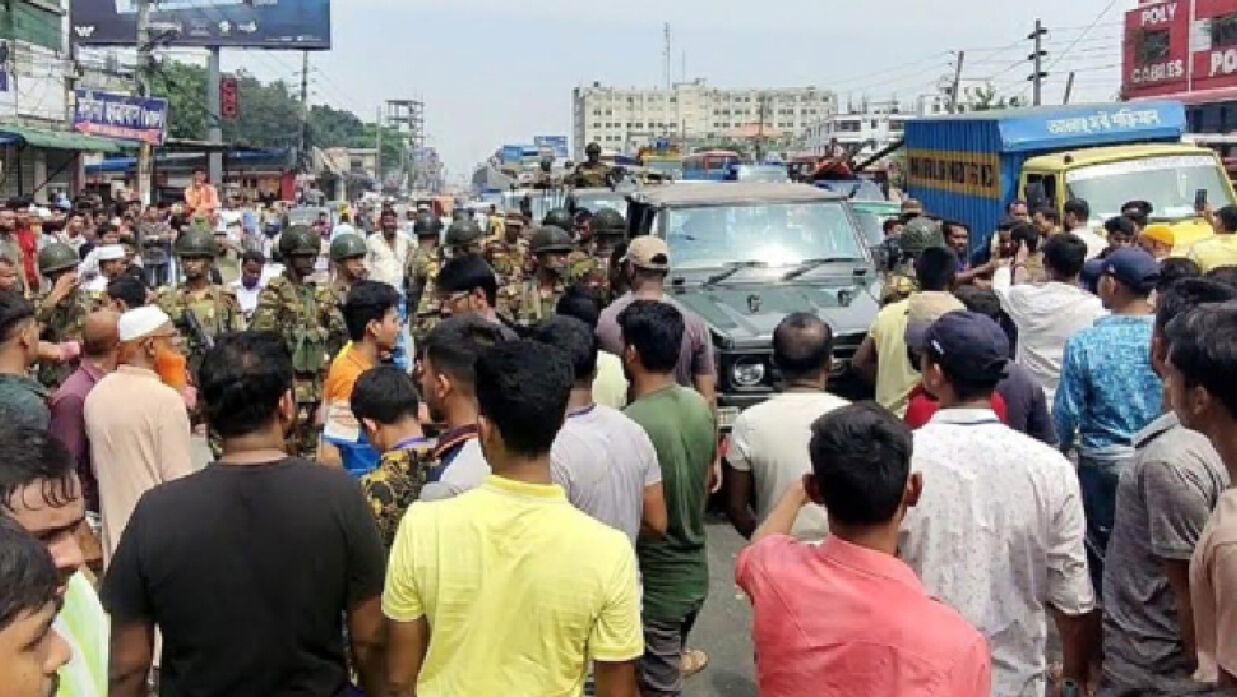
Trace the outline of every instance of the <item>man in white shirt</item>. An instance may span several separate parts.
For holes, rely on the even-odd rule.
[[[598,341],[591,326],[576,318],[554,315],[539,325],[533,338],[539,342],[559,349],[571,359],[574,377],[565,420],[554,441],[551,451],[551,474],[553,482],[563,487],[572,505],[597,520],[625,533],[634,546],[639,534],[663,536],[667,526],[667,515],[662,486],[662,475],[655,449],[644,428],[618,410],[595,402],[592,393],[592,385],[597,369]]]
[[[1073,199],[1065,202],[1063,206],[1064,216],[1063,220],[1064,230],[1073,234],[1083,241],[1087,248],[1086,259],[1097,258],[1109,245],[1108,238],[1092,231],[1089,226],[1090,212],[1089,205],[1085,200]]]
[[[743,412],[734,423],[724,471],[728,517],[739,533],[747,539],[793,485],[812,470],[808,447],[812,425],[818,418],[849,402],[825,391],[831,368],[832,333],[828,325],[814,314],[802,312],[789,315],[780,322],[773,335],[773,364],[781,373],[784,385],[781,393]],[[801,540],[819,541],[828,533],[827,516],[824,508],[809,502],[797,514],[790,533]],[[755,494],[754,512],[750,504],[754,488]]]
[[[380,215],[380,234],[371,234],[367,239],[368,249],[367,266],[369,270],[369,280],[379,281],[389,284],[402,294],[404,290],[406,269],[410,247],[408,238],[400,234],[398,217],[394,210],[384,209]]]
[[[121,275],[127,266],[126,256],[124,247],[118,244],[101,245],[92,251],[98,264],[98,274],[83,284],[83,289],[90,292],[104,293],[109,283]]]
[[[232,288],[235,293],[246,321],[251,317],[257,306],[258,298],[268,279],[264,274],[265,266],[265,259],[261,253],[254,251],[246,251],[241,258],[240,277],[231,283]]]
[[[1049,279],[1046,283],[1011,285],[1011,269],[999,268],[994,276],[994,289],[1000,298],[1002,307],[1017,327],[1018,337],[1015,361],[1029,370],[1043,388],[1047,402],[1051,405],[1059,382],[1066,339],[1078,331],[1091,326],[1098,317],[1106,314],[1098,297],[1087,292],[1078,285],[1078,278],[1087,255],[1087,245],[1073,233],[1063,233],[1051,237],[1043,247],[1043,264]]]
[[[1004,372],[1009,348],[1005,332],[987,316],[966,312],[951,312],[934,322],[926,333],[920,367],[924,387],[940,401],[940,409],[925,426],[915,432],[912,469],[923,474],[923,495],[903,522],[900,555],[917,573],[930,593],[957,610],[986,637],[992,650],[992,694],[1007,697],[1042,696],[1046,685],[1046,619],[1051,613],[1063,639],[1065,679],[1084,687],[1092,652],[1098,644],[1098,624],[1092,620],[1095,603],[1084,544],[1085,522],[1078,480],[1069,461],[1055,449],[1001,424],[990,406],[990,398]]]

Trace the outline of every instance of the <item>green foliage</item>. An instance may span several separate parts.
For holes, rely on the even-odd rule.
[[[280,81],[264,83],[242,69],[237,73],[239,113],[237,119],[222,121],[225,142],[256,147],[295,147],[299,142],[301,107],[297,86]],[[206,68],[168,60],[155,71],[152,80],[152,94],[169,99],[169,137],[204,141],[209,124],[205,94]],[[375,147],[374,125],[365,123],[353,113],[323,105],[311,105],[308,118],[307,143],[309,147]],[[383,162],[392,167],[400,162],[400,141],[395,131],[388,129],[384,131]]]

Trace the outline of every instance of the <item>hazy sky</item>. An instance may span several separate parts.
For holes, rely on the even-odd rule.
[[[385,98],[424,98],[429,139],[444,157],[453,177],[470,174],[474,165],[504,143],[528,143],[534,135],[571,135],[571,88],[594,81],[612,85],[649,87],[664,84],[663,23],[671,23],[674,78],[679,78],[684,50],[688,78],[703,77],[718,87],[794,86],[813,85],[838,92],[839,96],[910,97],[930,91],[949,69],[950,50],[965,49],[964,78],[992,77],[1003,94],[1029,94],[1029,64],[1016,62],[1030,54],[1029,33],[1037,16],[1045,21],[1051,70],[1044,101],[1060,102],[1068,70],[1079,70],[1073,100],[1111,101],[1118,89],[1120,19],[1136,0],[1041,0],[1035,3],[1009,0],[776,0],[761,3],[748,0],[629,0],[605,2],[573,0],[333,0],[333,50],[311,54],[311,101],[350,109],[369,121]],[[300,54],[285,52],[225,51],[224,70],[245,66],[263,78],[282,77],[299,82]]]

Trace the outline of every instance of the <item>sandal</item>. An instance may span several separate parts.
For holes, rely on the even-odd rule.
[[[690,677],[702,671],[709,664],[709,657],[704,651],[697,649],[686,649],[682,655],[681,660],[681,669],[684,678]]]

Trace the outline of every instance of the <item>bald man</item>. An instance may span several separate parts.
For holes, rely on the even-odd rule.
[[[116,368],[119,343],[117,324],[120,315],[107,309],[87,315],[82,330],[82,353],[79,366],[52,396],[49,404],[51,413],[50,430],[66,447],[74,459],[83,488],[88,511],[99,512],[97,484],[91,465],[89,442],[86,433],[83,409],[86,396],[101,378]]]

